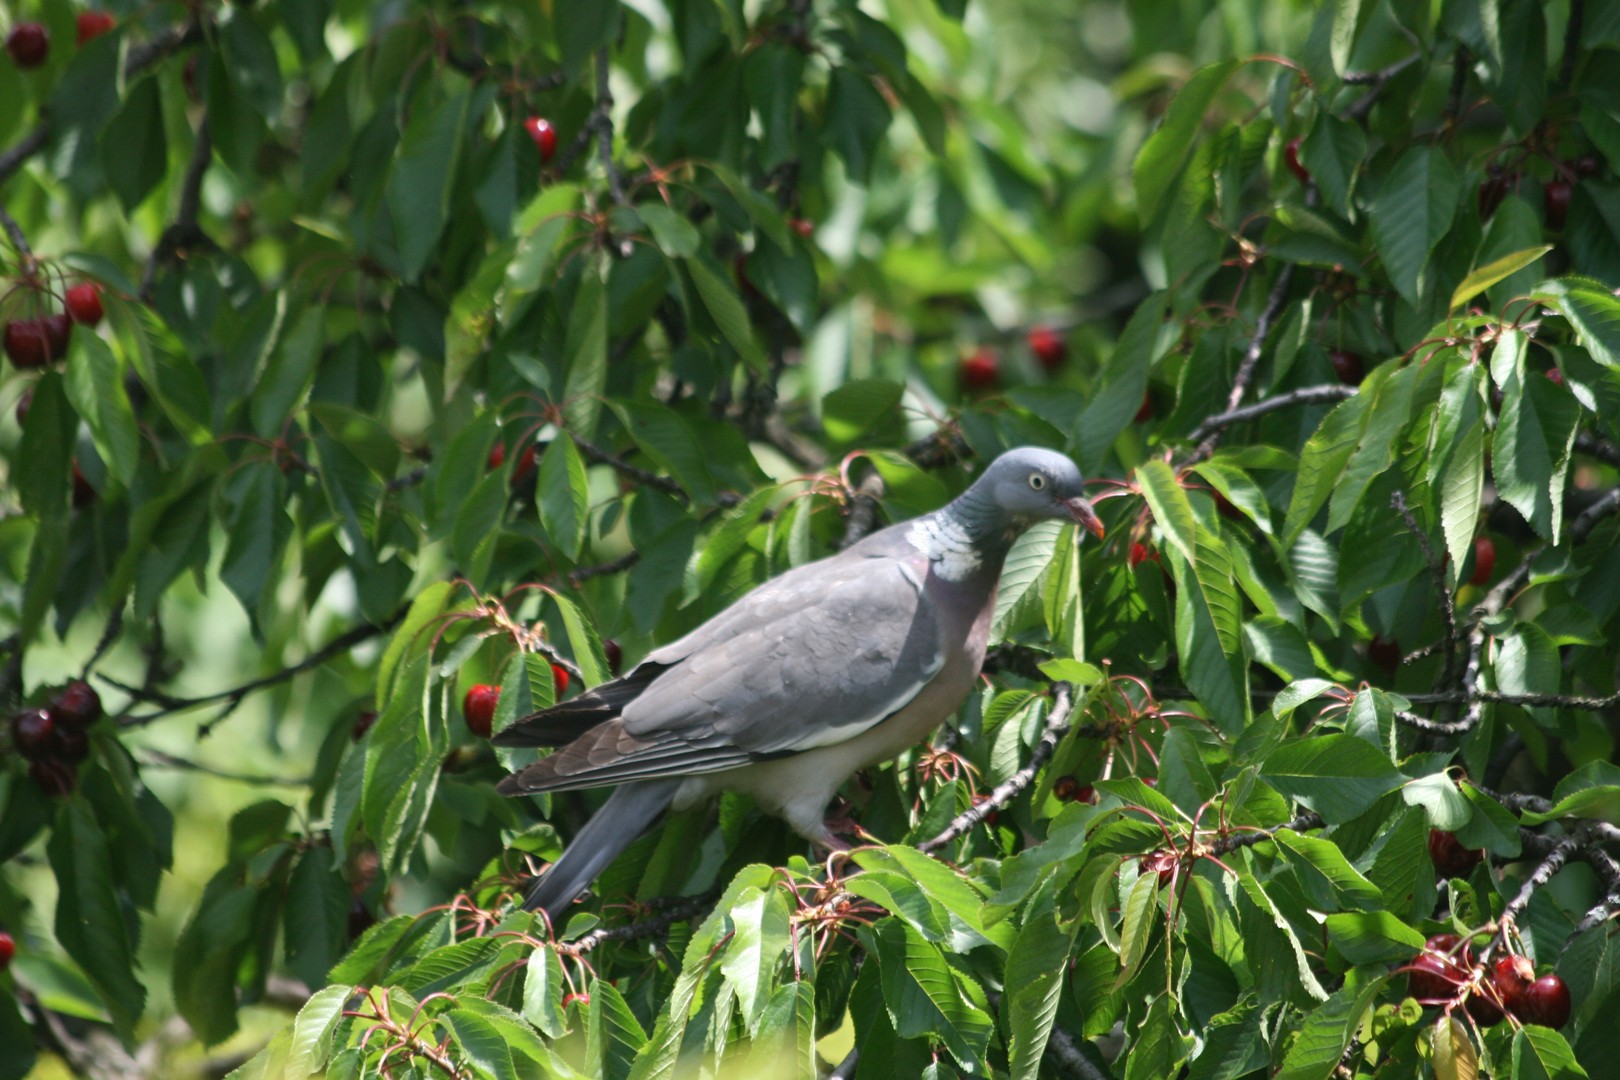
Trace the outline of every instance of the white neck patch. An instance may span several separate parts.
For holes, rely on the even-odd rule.
[[[978,569],[982,561],[966,529],[948,517],[932,515],[917,519],[907,533],[907,540],[915,548],[926,555],[934,565],[934,572],[943,580],[953,582],[963,580]]]

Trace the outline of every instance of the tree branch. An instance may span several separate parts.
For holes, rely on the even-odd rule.
[[[137,687],[126,684],[103,673],[96,677],[140,701],[160,706],[155,711],[139,715],[125,715],[118,720],[121,727],[142,726],[173,713],[224,701],[231,710],[253,692],[284,682],[329,660],[376,636],[387,633],[403,619],[410,605],[404,603],[382,624],[365,624],[355,627],[298,663],[224,691],[192,697],[173,696],[145,687]]]
[[[1228,396],[1226,412],[1230,413],[1237,408],[1247,390],[1276,319],[1282,310],[1292,281],[1294,264],[1285,265],[1275,281],[1255,326],[1255,331],[1246,350]],[[1186,464],[1191,464],[1207,459],[1219,445],[1223,432],[1222,427],[1217,427],[1202,438]]]
[[[1035,746],[1027,763],[991,792],[986,799],[970,807],[951,821],[944,830],[932,838],[917,845],[918,850],[929,853],[939,850],[981,824],[991,812],[1005,805],[1028,786],[1070,728],[1069,720],[1073,705],[1071,689],[1067,683],[1055,684],[1051,708],[1041,738]]]

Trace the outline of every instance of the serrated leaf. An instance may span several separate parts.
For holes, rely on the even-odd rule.
[[[747,890],[728,911],[733,933],[720,962],[721,970],[738,996],[743,1020],[751,1034],[756,1031],[761,1013],[772,992],[776,967],[788,950],[789,923],[785,895],[779,888]]]
[[[1467,304],[1470,300],[1499,282],[1536,262],[1553,249],[1553,245],[1544,244],[1511,253],[1469,273],[1453,292],[1448,311],[1455,311]]]
[[[746,310],[736,291],[710,264],[704,257],[699,256],[684,261],[703,304],[725,339],[750,368],[758,372],[765,371],[766,361],[755,340]]]
[[[567,372],[564,383],[562,404],[569,431],[588,439],[595,430],[607,378],[608,342],[607,315],[607,291],[601,276],[593,269],[587,269],[581,276],[572,306],[568,312],[565,345]]]
[[[1134,162],[1132,172],[1140,214],[1144,220],[1151,218],[1177,178],[1192,149],[1192,144],[1202,125],[1205,113],[1239,63],[1235,60],[1227,60],[1201,68],[1178,90],[1166,112],[1163,124],[1145,141]]]
[[[1364,740],[1346,733],[1307,737],[1278,747],[1261,764],[1261,775],[1273,788],[1318,812],[1329,825],[1353,819],[1384,794],[1398,787],[1403,779],[1388,758]]]
[[[1354,964],[1382,963],[1409,958],[1424,947],[1424,936],[1390,913],[1376,910],[1336,913],[1327,916],[1325,923],[1330,939],[1347,960]]]
[[[326,987],[313,995],[300,1009],[293,1025],[285,1076],[298,1080],[316,1073],[326,1066],[333,1048],[325,1044],[331,1032],[340,1019],[346,1003],[355,990],[345,983]]]
[[[1114,983],[1114,989],[1121,989],[1134,977],[1145,955],[1158,914],[1157,900],[1159,889],[1157,872],[1145,872],[1140,874],[1132,885],[1123,905],[1120,947],[1121,969]]]
[[[1370,202],[1368,211],[1377,248],[1393,283],[1404,299],[1415,306],[1421,303],[1429,283],[1427,272],[1430,255],[1449,229],[1458,205],[1459,177],[1442,149],[1416,143],[1405,150],[1390,168],[1388,175]]]
[[[1364,1013],[1388,977],[1361,982],[1351,981],[1314,1009],[1304,1020],[1286,1055],[1276,1080],[1328,1080],[1338,1068],[1351,1039],[1359,1027]]]
[[[570,560],[577,560],[586,537],[589,515],[589,493],[585,465],[571,437],[565,435],[552,441],[541,458],[538,485],[538,508],[542,524],[548,535]]]
[[[1168,463],[1154,459],[1139,467],[1136,474],[1138,484],[1159,528],[1175,549],[1189,562],[1195,561],[1197,521],[1188,498]]]
[[[1477,1054],[1465,1024],[1456,1016],[1444,1013],[1436,1021],[1432,1029],[1431,1040],[1432,1057],[1436,1080],[1477,1080],[1479,1075]]]

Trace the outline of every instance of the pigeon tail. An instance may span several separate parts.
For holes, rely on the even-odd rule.
[[[561,915],[588,886],[592,880],[635,840],[668,808],[684,779],[679,777],[635,782],[620,786],[579,832],[562,856],[534,885],[524,903],[525,910],[543,910],[555,926]]]

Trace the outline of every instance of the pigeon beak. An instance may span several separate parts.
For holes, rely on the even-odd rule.
[[[1089,501],[1082,497],[1078,496],[1062,501],[1062,505],[1067,509],[1075,523],[1093,534],[1100,540],[1104,537],[1104,527]]]

